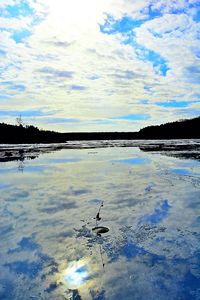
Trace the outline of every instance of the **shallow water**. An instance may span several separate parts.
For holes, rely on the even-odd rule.
[[[0,164],[0,295],[0,299],[11,300],[43,299],[124,300],[129,299],[133,300],[200,299],[200,162],[190,159],[182,159],[149,152],[143,152],[137,147],[124,147],[99,148],[99,142],[94,148],[88,149],[65,149],[54,152],[44,153],[33,160],[11,161]],[[110,230],[98,236],[92,229],[97,226],[104,226]],[[100,221],[95,219],[100,207]]]

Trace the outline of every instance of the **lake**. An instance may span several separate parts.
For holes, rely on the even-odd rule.
[[[0,299],[11,300],[45,299],[108,300],[200,300],[200,168],[199,151],[200,140],[192,141],[111,141],[71,142],[64,145],[36,145],[1,145],[0,181]]]

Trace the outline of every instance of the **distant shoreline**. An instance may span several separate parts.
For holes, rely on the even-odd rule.
[[[52,143],[64,143],[68,141],[83,141],[102,140],[106,141],[115,140],[154,140],[191,139],[200,139],[200,117],[196,117],[196,118],[178,121],[154,126],[149,126],[142,129],[138,132],[79,132],[63,133],[45,130],[41,130],[36,127],[32,126],[13,125],[2,123],[0,123],[0,144],[36,144],[41,143],[45,144]]]

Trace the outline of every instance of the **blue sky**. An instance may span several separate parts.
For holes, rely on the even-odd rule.
[[[0,9],[0,122],[16,123],[15,117],[21,114],[25,124],[32,124],[47,129],[65,131],[135,131],[145,126],[198,116],[200,109],[199,93],[200,75],[200,2],[195,0],[75,0],[1,0]]]

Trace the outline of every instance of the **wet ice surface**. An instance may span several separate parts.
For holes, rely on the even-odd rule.
[[[148,300],[200,299],[200,161],[166,156],[159,152],[141,150],[137,147],[125,147],[123,142],[118,141],[111,148],[99,147],[99,142],[80,144],[72,142],[69,148],[52,152],[53,148],[34,159],[4,162],[0,163],[0,242],[0,299],[13,300],[44,299],[123,300],[129,299]],[[97,235],[93,229],[98,226],[108,228],[107,232]],[[103,205],[97,219],[96,216],[103,201]],[[190,144],[186,140],[178,143]]]

